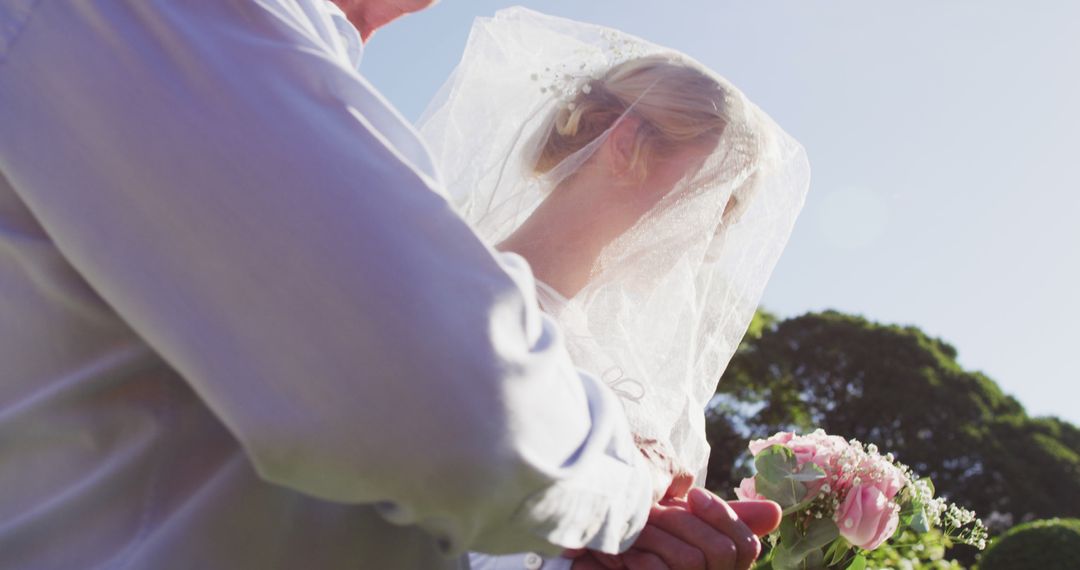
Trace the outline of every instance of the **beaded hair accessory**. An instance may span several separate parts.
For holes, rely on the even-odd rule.
[[[602,80],[608,71],[625,62],[648,55],[640,43],[612,30],[600,32],[603,42],[599,49],[580,49],[575,51],[575,57],[570,60],[577,62],[575,66],[565,63],[554,67],[548,66],[542,71],[535,71],[530,74],[530,79],[537,83],[541,93],[549,94],[561,100],[565,106],[571,110],[575,108],[574,100],[581,94],[588,95],[593,91],[592,82]]]

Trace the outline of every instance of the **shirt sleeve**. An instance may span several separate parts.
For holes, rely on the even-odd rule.
[[[564,547],[586,546],[609,552],[626,549],[644,524],[654,485],[631,440],[620,405],[595,379],[574,369],[556,327],[537,309],[531,273],[521,257],[497,254],[478,239],[446,203],[417,138],[309,17],[304,2],[219,0],[212,2],[87,0],[74,5],[62,2],[16,2],[19,12],[0,10],[4,34],[0,49],[0,169],[68,260],[124,321],[184,377],[239,441],[265,479],[333,502],[374,504],[390,522],[419,525],[431,532],[449,555],[471,548],[493,552],[536,551],[555,555]]]
[[[468,554],[470,570],[570,570],[574,561],[570,559],[558,556],[545,558],[535,553],[519,553],[507,555],[489,555],[481,553],[472,552]]]

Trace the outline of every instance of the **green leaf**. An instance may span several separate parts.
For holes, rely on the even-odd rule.
[[[773,445],[759,453],[755,459],[755,467],[757,472],[755,476],[755,484],[757,492],[769,499],[775,501],[784,509],[796,505],[806,497],[806,486],[793,477],[797,468],[797,462],[793,452],[789,449],[780,445]]]
[[[824,560],[820,550],[839,536],[838,528],[833,521],[826,519],[812,519],[804,532],[800,531],[789,518],[785,518],[781,525],[781,541],[775,548],[775,556],[773,560],[773,566],[775,570],[785,570],[814,567],[824,567]]]
[[[825,478],[826,474],[822,468],[815,464],[808,462],[803,465],[798,472],[789,474],[787,478],[802,482],[810,482],[820,480]]]
[[[832,520],[826,519],[812,519],[808,526],[806,534],[802,538],[799,545],[808,551],[821,548],[828,544],[839,536],[839,531],[837,526]]]
[[[866,559],[863,555],[857,555],[853,560],[846,568],[845,570],[865,570],[867,564]]]
[[[826,550],[825,559],[826,565],[830,567],[837,565],[841,562],[851,548],[851,545],[844,538],[840,537],[833,541],[829,548]]]
[[[775,548],[776,553],[772,561],[772,566],[774,570],[803,570],[802,558],[795,555],[781,545],[777,545]]]
[[[811,463],[807,463],[796,473],[792,473],[786,477],[792,481],[805,482],[817,481],[826,477],[825,472],[818,466]],[[809,495],[804,485],[803,498],[794,504],[783,508],[782,512],[784,516],[801,511],[811,504],[818,494]]]
[[[790,545],[796,542],[799,538],[800,534],[795,524],[794,520],[788,517],[784,517],[781,521],[779,528],[780,537],[779,544],[782,545]]]
[[[823,554],[820,548],[809,552],[804,560],[803,560],[801,568],[804,570],[827,570],[825,563]]]
[[[804,509],[813,502],[813,501],[816,496],[817,495],[804,497],[804,499],[793,505],[783,508],[782,511],[783,516],[787,516],[791,514],[796,513]]]
[[[915,512],[908,523],[908,527],[915,532],[920,534],[928,532],[930,528],[929,521],[925,509],[921,508]]]

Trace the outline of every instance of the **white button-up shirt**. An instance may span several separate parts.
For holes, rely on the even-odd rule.
[[[0,568],[264,569],[269,568],[432,569],[466,566],[465,551],[559,553],[563,547],[626,548],[644,524],[652,493],[647,469],[632,443],[619,402],[595,378],[575,371],[552,322],[537,309],[531,272],[519,257],[498,254],[477,239],[442,197],[439,179],[417,134],[358,73],[359,38],[340,12],[319,0],[0,0]]]

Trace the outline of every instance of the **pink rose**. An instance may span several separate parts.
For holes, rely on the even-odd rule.
[[[765,497],[757,493],[755,479],[751,477],[742,480],[738,488],[735,489],[735,494],[739,500],[764,500]]]
[[[765,449],[774,445],[786,445],[794,436],[794,434],[790,432],[779,432],[766,439],[753,440],[749,444],[749,449],[752,455],[756,456]]]
[[[879,486],[871,484],[852,487],[834,517],[841,535],[853,545],[872,551],[894,534],[898,525],[898,510]]]
[[[806,463],[813,460],[818,454],[818,446],[815,441],[805,438],[795,438],[787,444],[796,457],[796,464],[800,467]]]
[[[903,486],[903,478],[897,469],[889,469],[887,468],[883,470],[881,481],[876,484],[887,499],[892,500],[896,496]]]
[[[839,460],[839,457],[846,451],[850,449],[850,445],[841,437],[822,434],[817,438],[818,444],[818,450],[813,461],[824,469],[827,469],[833,461]]]

